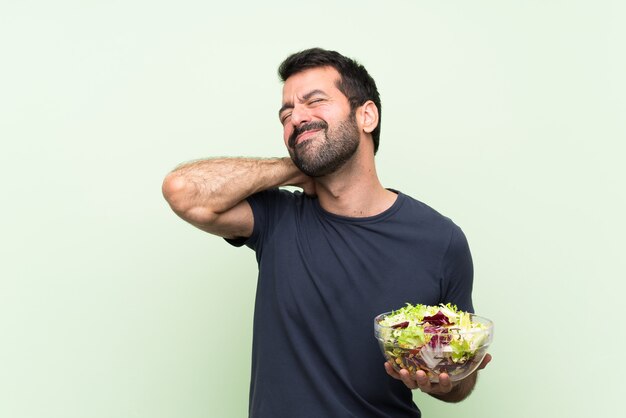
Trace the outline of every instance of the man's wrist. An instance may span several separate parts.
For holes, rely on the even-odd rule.
[[[301,172],[290,157],[283,157],[279,159],[281,165],[285,171],[285,180],[282,185],[285,186],[300,186],[303,182],[307,182],[308,178],[305,174]]]
[[[473,389],[475,385],[477,377],[477,373],[475,371],[473,374],[462,380],[454,383],[452,389],[448,393],[442,394],[430,394],[434,397],[445,402],[456,403],[461,401],[465,399],[469,396]]]

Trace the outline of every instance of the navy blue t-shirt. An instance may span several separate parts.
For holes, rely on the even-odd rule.
[[[412,393],[403,383],[388,376],[384,368],[384,357],[374,336],[374,316],[411,303],[433,305],[450,302],[467,311],[473,311],[471,296],[473,273],[472,261],[466,238],[458,226],[428,206],[399,192],[395,203],[383,213],[371,217],[353,218],[335,215],[323,210],[316,199],[297,192],[273,189],[248,197],[254,216],[254,231],[247,240],[229,240],[234,245],[246,245],[255,250],[259,268],[255,310],[249,411],[252,418],[317,418],[420,417],[420,412],[412,400]]]

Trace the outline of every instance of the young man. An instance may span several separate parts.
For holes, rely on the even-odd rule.
[[[403,306],[406,302],[427,304],[452,303],[464,310],[473,311],[471,296],[473,273],[471,256],[464,234],[454,223],[422,203],[392,189],[383,188],[377,176],[374,157],[379,145],[381,103],[375,83],[364,67],[338,53],[315,48],[291,55],[281,64],[279,72],[284,83],[282,105],[278,114],[284,130],[283,139],[291,157],[270,159],[216,158],[184,164],[165,177],[163,192],[174,211],[186,221],[237,246],[245,245],[256,251],[259,273],[255,310],[249,416],[256,418],[385,417],[420,417],[409,389],[418,389],[446,401],[461,401],[472,391],[477,374],[453,385],[445,375],[438,384],[430,384],[423,371],[414,376],[395,372],[389,363],[385,363],[373,334],[373,316]],[[287,185],[302,187],[304,193],[278,189]],[[490,360],[488,355],[481,368]]]

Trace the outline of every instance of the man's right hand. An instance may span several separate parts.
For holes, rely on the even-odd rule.
[[[316,184],[314,179],[300,172],[301,176],[291,185],[297,187],[301,188],[306,195],[311,196],[317,196],[316,188]]]

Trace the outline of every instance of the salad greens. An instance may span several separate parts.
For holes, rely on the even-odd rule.
[[[454,381],[466,376],[476,368],[484,356],[492,337],[492,322],[460,310],[453,304],[443,304],[436,306],[406,304],[405,307],[377,317],[375,321],[376,336],[387,359],[391,361],[396,369],[404,368],[413,373],[420,369],[425,371],[433,381],[437,381],[438,373],[447,372]]]

